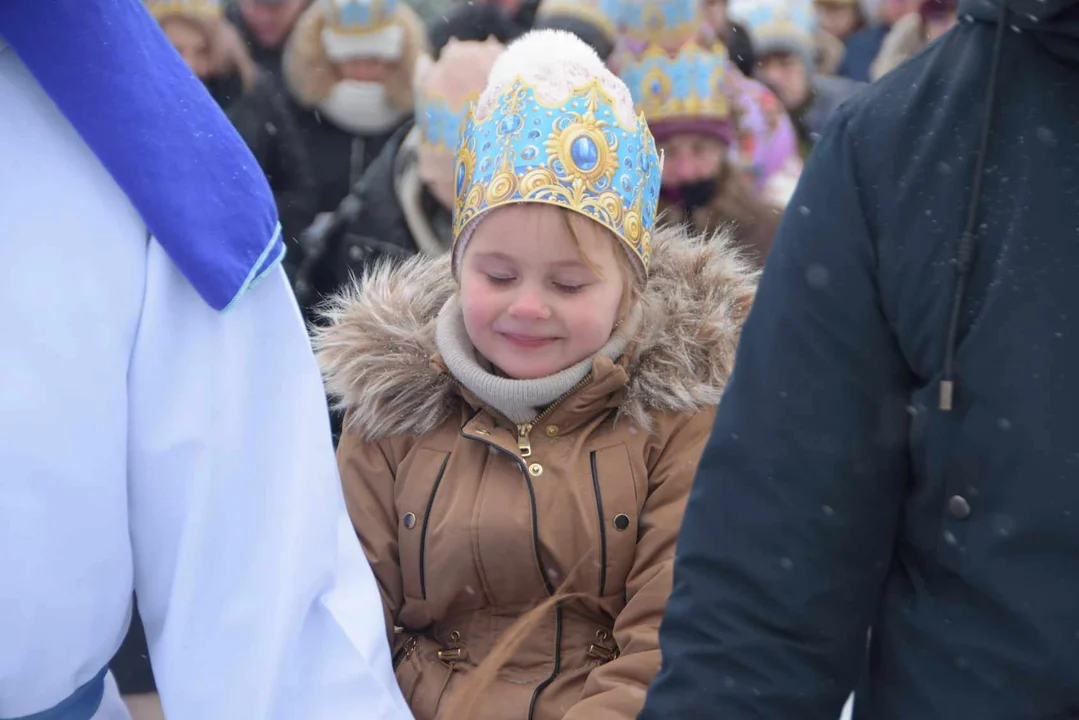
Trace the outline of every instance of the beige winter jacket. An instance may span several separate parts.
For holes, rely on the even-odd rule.
[[[633,720],[642,706],[646,688],[660,667],[658,628],[670,587],[675,539],[699,458],[712,426],[714,410],[731,369],[740,328],[751,302],[755,279],[723,240],[689,241],[676,230],[664,230],[655,239],[653,272],[645,295],[639,334],[619,362],[597,358],[586,380],[527,425],[516,426],[456,384],[438,358],[434,337],[435,317],[456,288],[446,259],[413,259],[395,271],[379,270],[330,309],[331,326],[315,339],[329,390],[349,412],[338,455],[349,513],[381,587],[399,684],[417,720],[449,719],[448,702],[517,618],[561,589],[587,596],[561,603],[537,624],[476,704],[469,720]]]

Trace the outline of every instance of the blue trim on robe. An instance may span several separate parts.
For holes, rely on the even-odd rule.
[[[265,176],[249,150],[211,96],[178,55],[140,0],[0,0],[0,33],[129,198],[154,237],[207,303],[219,311],[229,306],[281,262],[285,250],[274,200]]]
[[[7,720],[91,720],[100,707],[104,693],[106,672],[107,668],[102,668],[93,678],[76,690],[67,698],[52,708],[31,715]]]

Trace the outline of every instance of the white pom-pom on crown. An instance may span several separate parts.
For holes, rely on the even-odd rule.
[[[484,119],[496,107],[499,98],[518,78],[535,88],[536,96],[546,104],[558,105],[567,99],[573,89],[595,78],[613,101],[612,108],[620,123],[631,128],[636,122],[632,97],[626,85],[609,70],[593,49],[573,34],[562,30],[547,29],[531,31],[510,44],[493,66],[486,87],[477,101],[475,110],[477,119]]]

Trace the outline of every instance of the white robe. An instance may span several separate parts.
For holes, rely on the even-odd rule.
[[[32,714],[59,703],[109,662],[127,632],[132,587],[137,591],[160,694],[169,720],[317,720],[411,718],[392,671],[378,588],[344,510],[320,379],[291,290],[280,268],[223,314],[209,308],[153,239],[128,200],[14,55],[0,40],[0,689],[0,718]],[[96,719],[127,716],[112,685]]]

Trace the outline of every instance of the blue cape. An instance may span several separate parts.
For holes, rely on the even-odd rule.
[[[273,196],[264,175],[249,150],[205,88],[178,55],[140,0],[1,0],[0,5],[0,33],[130,199],[157,241],[209,305],[218,310],[226,308],[281,261],[285,251]]]

